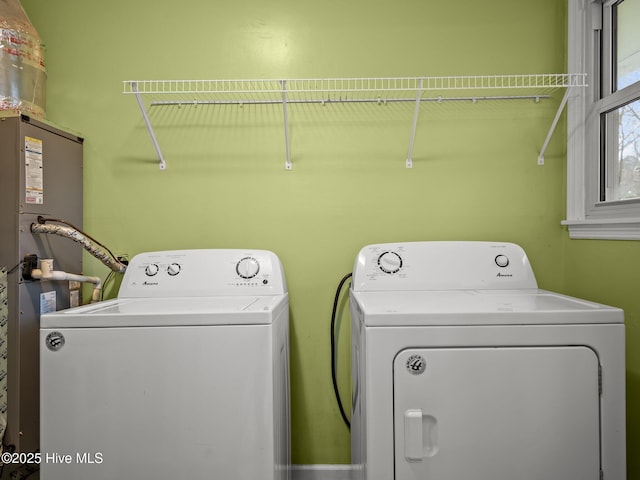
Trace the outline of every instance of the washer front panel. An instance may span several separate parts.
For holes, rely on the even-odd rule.
[[[55,330],[41,329],[41,452],[72,456],[70,463],[42,463],[41,477],[48,480],[191,479],[283,480],[288,456],[288,355],[287,316],[277,322],[270,325],[128,328],[62,328],[54,331],[65,339],[64,345],[57,350],[47,347],[47,337]],[[80,462],[77,456],[87,453],[92,458],[100,454],[100,463]]]

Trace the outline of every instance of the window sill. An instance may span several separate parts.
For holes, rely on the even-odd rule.
[[[568,227],[570,239],[591,239],[614,240],[640,240],[640,219],[613,219],[611,220],[565,220],[560,223]]]

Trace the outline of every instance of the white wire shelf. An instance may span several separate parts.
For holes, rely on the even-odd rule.
[[[284,87],[288,94],[309,94],[339,92],[370,93],[432,91],[492,89],[553,89],[574,86],[586,86],[586,74],[537,74],[531,75],[461,76],[417,77],[297,79],[279,80],[274,79],[248,80],[133,80],[123,81],[123,93],[130,94],[139,93],[145,95],[243,95],[254,96],[274,94],[281,94]]]
[[[285,165],[286,169],[292,169],[289,149],[287,104],[304,103],[415,102],[414,119],[406,165],[409,169],[412,165],[411,157],[420,102],[511,100],[550,98],[551,93],[559,89],[566,89],[565,95],[538,159],[539,164],[544,164],[544,152],[566,102],[570,90],[575,87],[586,87],[586,74],[526,74],[520,75],[462,76],[359,78],[216,80],[123,80],[123,93],[135,95],[159,158],[161,169],[167,168],[147,114],[147,108],[174,105],[283,104],[287,157]],[[143,96],[147,101],[148,107],[142,101]]]

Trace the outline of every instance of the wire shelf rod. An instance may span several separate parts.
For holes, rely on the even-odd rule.
[[[222,106],[229,105],[282,105],[282,100],[274,99],[272,100],[191,100],[177,101],[173,100],[169,101],[155,100],[150,103],[150,107],[173,106],[181,106],[218,105]],[[451,102],[467,102],[513,100],[528,100],[537,101],[543,99],[550,99],[551,95],[524,95],[520,96],[476,96],[454,97],[437,97],[421,98],[419,102],[432,102],[436,103]],[[416,98],[372,98],[352,99],[328,98],[326,99],[287,99],[287,104],[330,104],[353,103],[375,103],[379,104],[394,103],[414,103]]]

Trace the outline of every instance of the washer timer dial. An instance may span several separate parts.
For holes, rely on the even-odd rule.
[[[398,272],[402,268],[403,264],[402,257],[398,253],[390,251],[386,251],[379,255],[377,262],[379,267],[381,271],[387,274],[393,274]]]
[[[257,275],[260,270],[260,266],[258,261],[252,257],[245,257],[237,262],[236,267],[236,271],[239,276],[244,279],[249,279],[253,278]]]

